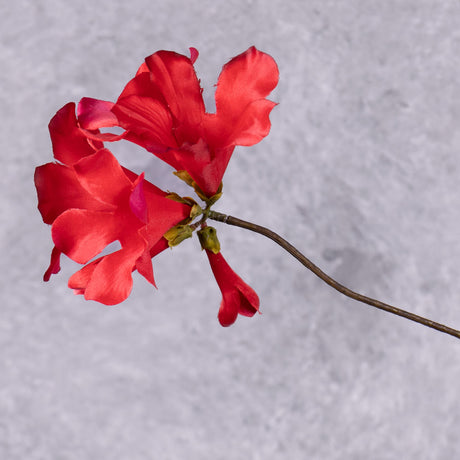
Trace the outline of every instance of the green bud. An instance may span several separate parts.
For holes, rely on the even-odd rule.
[[[163,236],[168,240],[168,245],[171,247],[176,246],[186,239],[191,237],[193,233],[193,229],[188,225],[178,225],[173,227],[166,232]]]
[[[215,254],[218,254],[220,251],[220,245],[219,241],[217,237],[216,229],[214,227],[206,226],[197,232],[202,249],[206,249],[209,250]]]

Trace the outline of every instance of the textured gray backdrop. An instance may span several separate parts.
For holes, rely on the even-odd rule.
[[[144,57],[161,48],[186,53],[190,45],[200,50],[197,68],[210,108],[213,86],[223,63],[253,44],[276,58],[282,78],[272,98],[280,103],[272,112],[272,133],[255,148],[237,148],[224,180],[225,194],[216,209],[269,226],[290,240],[325,270],[353,289],[460,328],[460,166],[460,3],[455,0],[336,1],[332,0],[120,1],[1,0],[0,5],[0,152],[2,163],[1,217],[0,416],[0,458],[7,460],[145,460],[210,459],[215,460],[318,459],[323,460],[460,459],[459,426],[460,341],[352,301],[330,289],[270,241],[240,229],[217,224],[224,255],[235,270],[259,292],[263,314],[252,319],[240,318],[232,328],[220,328],[216,316],[221,295],[195,239],[161,255],[154,263],[158,292],[137,275],[132,296],[118,307],[108,307],[74,296],[65,283],[78,266],[65,260],[62,272],[46,285],[41,280],[51,249],[50,230],[40,221],[32,178],[35,166],[52,160],[47,121],[65,103],[85,96],[114,100]],[[124,163],[165,188],[177,183],[167,168],[137,147],[125,144],[114,149]]]

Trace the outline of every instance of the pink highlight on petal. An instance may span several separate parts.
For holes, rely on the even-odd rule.
[[[78,121],[81,127],[90,130],[94,130],[103,127],[110,127],[119,125],[116,115],[111,110],[114,104],[112,102],[100,100],[92,98],[84,97],[80,101],[77,107],[77,113]]]
[[[190,54],[190,59],[193,65],[195,63],[199,55],[199,53],[197,49],[193,47],[191,47],[189,48]]]
[[[148,212],[146,200],[143,188],[144,178],[144,171],[139,176],[135,183],[134,187],[130,195],[129,200],[130,209],[136,217],[144,223],[147,223],[148,219]]]

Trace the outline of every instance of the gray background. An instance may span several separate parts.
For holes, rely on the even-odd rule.
[[[271,135],[254,148],[237,148],[224,180],[224,196],[215,209],[269,226],[293,242],[324,269],[351,288],[460,328],[459,152],[460,148],[460,2],[446,0],[334,1],[330,0],[146,1],[0,1],[0,121],[1,189],[0,458],[5,460],[284,459],[460,459],[459,426],[460,341],[352,301],[330,289],[269,240],[243,230],[216,224],[227,261],[260,295],[263,314],[252,319],[240,318],[232,328],[220,328],[216,316],[221,297],[206,260],[194,238],[154,260],[158,292],[137,275],[132,296],[118,307],[108,307],[74,296],[65,284],[78,265],[66,260],[62,272],[46,285],[41,280],[51,249],[50,229],[40,221],[32,178],[34,167],[52,160],[47,124],[54,112],[67,102],[86,96],[114,101],[144,57],[161,48],[185,53],[193,45],[201,52],[196,67],[204,88],[207,105],[212,108],[212,87],[224,62],[253,44],[274,57],[280,67],[281,80],[272,98],[280,103],[273,111]],[[164,165],[135,146],[120,143],[114,150],[124,164],[170,190],[177,182]]]

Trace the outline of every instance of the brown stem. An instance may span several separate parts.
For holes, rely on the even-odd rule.
[[[409,312],[363,295],[355,292],[342,285],[325,273],[287,241],[274,232],[264,227],[230,216],[211,210],[208,216],[211,219],[231,225],[247,229],[261,234],[273,240],[287,251],[322,280],[333,288],[346,296],[390,313],[397,315],[455,337],[460,339],[460,331]]]

